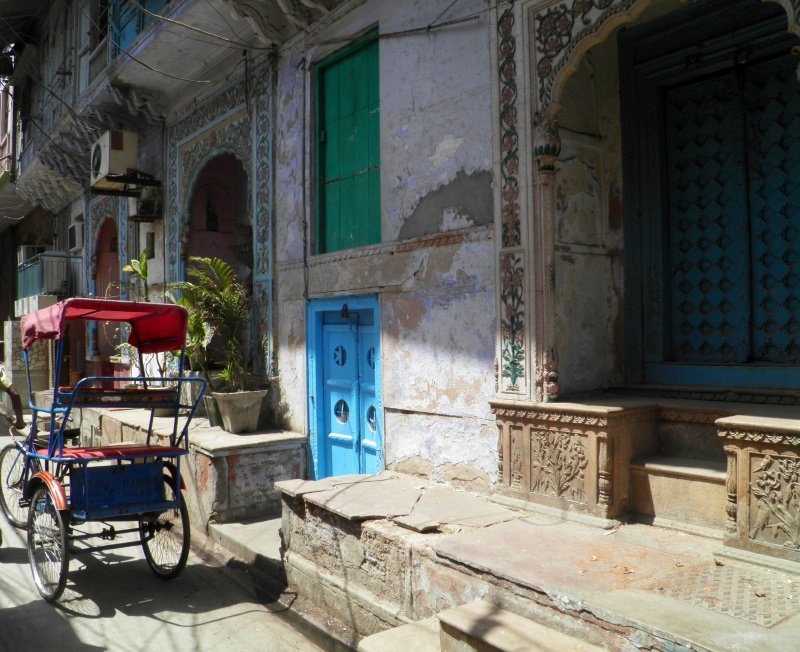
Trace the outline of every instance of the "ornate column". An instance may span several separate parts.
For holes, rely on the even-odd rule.
[[[534,335],[537,376],[535,393],[537,400],[554,401],[558,395],[558,356],[555,339],[555,317],[554,208],[555,165],[561,150],[561,142],[556,121],[545,121],[536,126],[534,146],[534,158],[537,170],[534,179],[536,192],[535,213],[533,227],[532,257],[534,264],[535,327]]]

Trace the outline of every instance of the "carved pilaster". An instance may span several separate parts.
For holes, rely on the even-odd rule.
[[[726,489],[726,532],[730,535],[736,535],[737,531],[737,475],[738,471],[737,458],[738,447],[734,446],[725,446],[724,449],[727,456]]]
[[[597,440],[598,452],[598,503],[606,509],[612,504],[612,465],[613,452],[609,443],[606,438],[602,437]]]
[[[537,200],[533,234],[534,285],[535,299],[534,313],[536,317],[534,336],[537,368],[537,386],[535,391],[538,399],[544,401],[555,401],[558,394],[558,359],[555,340],[555,318],[554,209],[554,194],[556,161],[561,151],[561,143],[557,122],[544,122],[537,126],[534,147],[534,156],[538,173],[535,180]]]
[[[528,398],[530,389],[528,308],[527,304],[529,271],[527,267],[529,256],[525,234],[526,226],[522,220],[524,195],[521,191],[520,125],[517,74],[520,54],[517,47],[519,26],[517,18],[520,9],[511,4],[498,11],[496,23],[497,52],[496,57],[498,93],[497,119],[500,146],[499,159],[499,208],[501,217],[498,228],[499,310],[499,393],[522,399]]]

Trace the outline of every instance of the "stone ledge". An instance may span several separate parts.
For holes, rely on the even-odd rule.
[[[194,417],[189,429],[189,447],[212,458],[218,458],[245,453],[255,453],[270,452],[304,446],[308,439],[305,435],[291,431],[277,430],[243,434],[231,434],[218,427],[209,426],[206,418]],[[104,420],[115,422],[146,433],[149,420],[149,410],[129,409],[108,409],[84,408],[99,415]],[[169,436],[172,431],[172,417],[154,417],[153,433],[161,438]],[[184,417],[179,417],[179,431],[183,421]]]
[[[573,652],[600,652],[601,648],[540,624],[482,600],[478,600],[467,604],[442,611],[438,615],[442,630],[442,650],[482,649],[486,648],[500,652],[513,652],[521,650],[569,650]]]
[[[693,477],[719,481],[724,481],[726,477],[725,461],[719,463],[709,460],[702,460],[672,457],[654,456],[634,459],[631,463],[632,468],[660,474],[683,477]]]

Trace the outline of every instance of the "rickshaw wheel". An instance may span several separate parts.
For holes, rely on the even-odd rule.
[[[46,600],[51,602],[57,600],[65,589],[68,564],[67,532],[62,516],[46,487],[38,487],[34,493],[28,515],[27,547],[30,564],[35,584],[41,596]]]
[[[0,505],[9,522],[15,527],[22,528],[26,527],[28,509],[19,505],[22,498],[22,479],[25,459],[24,455],[15,444],[7,444],[0,452]]]
[[[173,579],[181,573],[187,562],[190,545],[190,527],[188,513],[184,498],[181,492],[177,491],[179,502],[178,506],[151,517],[141,519],[139,523],[140,537],[144,553],[148,563],[155,574],[165,580]],[[166,500],[174,500],[176,492],[174,480],[168,476],[164,476]]]

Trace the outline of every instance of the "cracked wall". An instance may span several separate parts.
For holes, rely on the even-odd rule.
[[[276,257],[278,272],[276,295],[278,366],[286,426],[307,433],[306,302],[315,298],[371,293],[379,296],[385,466],[394,468],[419,457],[429,462],[432,475],[457,478],[486,487],[495,480],[496,435],[488,405],[494,391],[495,311],[494,276],[490,22],[486,13],[452,28],[380,39],[380,85],[381,243],[371,246],[314,256],[313,64],[341,46],[329,43],[377,25],[381,35],[482,11],[483,1],[469,0],[453,6],[447,1],[396,3],[369,0],[332,14],[309,35],[286,43],[279,54],[276,110]]]

